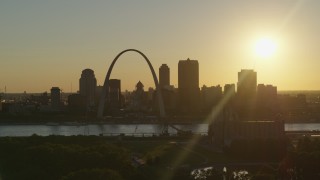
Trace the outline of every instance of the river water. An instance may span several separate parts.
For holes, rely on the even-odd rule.
[[[164,126],[157,124],[107,124],[90,124],[86,125],[0,125],[0,137],[9,136],[30,136],[33,134],[44,136],[53,135],[63,135],[67,136],[76,135],[99,135],[101,134],[111,136],[115,136],[121,134],[140,136],[151,136],[154,134],[160,134],[163,130]],[[310,123],[306,124],[302,123],[297,123],[293,124],[285,124],[285,131],[309,131],[316,130],[320,131],[320,123]],[[208,124],[193,124],[191,125],[174,125],[179,129],[192,131],[193,133],[202,134],[207,134],[208,130]],[[178,132],[170,126],[168,130],[170,134],[175,134]]]

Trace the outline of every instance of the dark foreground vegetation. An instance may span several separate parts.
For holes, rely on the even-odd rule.
[[[92,137],[57,137],[53,136],[44,138],[44,137],[33,136],[29,138],[1,138],[0,145],[1,148],[0,153],[1,175],[3,179],[63,179],[67,180],[80,179],[138,179],[139,175],[135,168],[131,165],[129,153],[126,149],[110,144],[101,142],[102,140]]]
[[[319,137],[315,138],[307,137],[306,137],[299,139],[299,140],[294,150],[287,153],[286,157],[281,161],[279,168],[280,174],[281,174],[283,179],[316,179],[320,179],[320,141]]]
[[[256,141],[236,142],[225,153],[214,151],[211,146],[206,143],[206,137],[146,137],[142,138],[124,137],[74,136],[67,137],[61,136],[53,136],[43,137],[35,135],[30,137],[6,137],[0,138],[0,179],[9,180],[35,180],[39,179],[54,180],[98,180],[106,179],[110,180],[133,179],[145,180],[143,179],[194,179],[197,174],[197,179],[221,179],[224,175],[231,179],[319,179],[320,165],[319,153],[320,147],[319,141],[307,138],[300,140],[295,149],[291,149],[289,153],[281,151],[273,151],[274,146],[283,150],[284,145],[266,139],[265,143]],[[190,175],[193,169],[213,166],[213,169],[207,171],[199,170],[196,174]],[[223,173],[222,168],[227,167],[229,172]],[[271,151],[260,151],[267,148]],[[234,151],[235,147],[240,151]]]

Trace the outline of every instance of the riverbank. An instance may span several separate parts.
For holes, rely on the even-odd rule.
[[[59,124],[63,125],[74,124],[162,124],[166,123],[175,124],[197,124],[205,122],[205,117],[200,116],[190,117],[177,116],[171,117],[162,118],[155,116],[131,117],[110,117],[108,116],[101,119],[94,117],[75,116],[68,114],[40,114],[22,115],[0,114],[0,124],[17,124],[21,125],[26,124],[24,125],[31,124]]]
[[[64,122],[55,121],[45,122],[14,122],[7,121],[3,122],[0,122],[0,126],[13,125],[38,125],[57,126],[75,126],[94,125],[139,125],[143,124],[148,125],[163,125],[167,123],[159,121],[147,122],[143,121],[139,122],[120,122],[100,121],[80,122],[76,121]],[[189,125],[204,124],[208,124],[206,123],[186,122],[170,122],[170,124],[181,125]]]
[[[180,125],[186,125],[209,124],[206,122],[193,122],[187,121],[189,122],[173,121],[168,122],[158,121],[124,121],[120,122],[112,121],[99,120],[95,121],[50,121],[44,121],[38,122],[40,121],[33,122],[13,121],[0,120],[0,126],[15,125],[40,125],[57,126],[61,125],[62,126],[73,126],[94,125],[142,125],[140,124],[147,125],[163,125],[167,123],[169,124]],[[315,123],[311,122],[305,123],[300,123],[288,122],[290,123],[285,123],[286,125],[303,126],[305,125],[320,124],[320,123]],[[316,130],[317,129],[313,129],[309,131]]]

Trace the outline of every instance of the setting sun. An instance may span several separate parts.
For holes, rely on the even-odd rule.
[[[270,38],[265,37],[260,39],[255,43],[255,51],[256,55],[262,58],[267,58],[273,55],[274,55],[275,52],[277,48],[277,44],[274,40]]]

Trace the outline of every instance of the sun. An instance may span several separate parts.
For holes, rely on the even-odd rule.
[[[256,55],[262,58],[268,58],[274,55],[275,52],[277,48],[277,42],[272,39],[268,37],[264,37],[259,39],[258,39],[255,44],[255,51]]]

